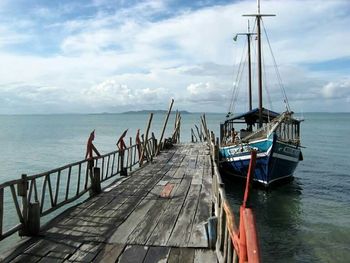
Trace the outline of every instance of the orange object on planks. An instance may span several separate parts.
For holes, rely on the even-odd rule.
[[[172,191],[175,185],[173,184],[167,183],[160,194],[160,197],[165,198],[169,198]]]

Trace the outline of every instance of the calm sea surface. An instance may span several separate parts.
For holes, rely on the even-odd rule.
[[[350,262],[350,142],[349,138],[350,128],[350,114],[337,114],[312,113],[304,115],[305,121],[302,125],[302,144],[306,147],[303,151],[304,161],[300,163],[295,173],[295,181],[271,191],[253,190],[250,203],[254,208],[257,220],[261,247],[264,262]],[[123,131],[129,127],[128,136],[132,136],[134,141],[137,128],[144,130],[147,124],[148,114],[106,114],[104,115],[40,115],[0,116],[0,143],[1,147],[0,170],[0,183],[19,178],[22,173],[33,174],[51,169],[84,158],[86,142],[91,130],[96,129],[95,145],[102,154],[115,150],[115,142]],[[182,119],[181,141],[190,141],[190,130],[194,123],[199,124],[199,114],[183,114]],[[227,187],[231,202],[236,211],[242,200],[243,186],[236,184]],[[210,129],[218,135],[219,123],[224,115],[220,114],[207,114],[207,121]],[[165,116],[157,113],[153,118],[152,129],[158,139]],[[174,116],[171,116],[166,135],[169,136],[174,126]],[[0,251],[7,247],[9,242],[14,242],[15,237],[4,242],[0,242]]]

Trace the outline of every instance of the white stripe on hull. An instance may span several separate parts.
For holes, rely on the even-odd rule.
[[[276,158],[285,160],[295,162],[299,162],[299,159],[294,157],[289,156],[277,153],[273,153],[272,157],[275,157]]]
[[[237,161],[250,160],[251,156],[250,154],[248,155],[238,157],[234,157],[228,158],[223,159],[223,162],[230,162]],[[266,157],[269,155],[266,153],[259,153],[258,155],[257,153],[257,158],[261,158]]]

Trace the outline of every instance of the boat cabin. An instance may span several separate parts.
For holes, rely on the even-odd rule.
[[[259,109],[257,108],[242,114],[240,114],[226,119],[225,122],[220,124],[220,140],[222,146],[242,143],[265,138],[274,131],[280,141],[288,142],[297,145],[300,143],[300,121],[292,117],[293,112],[285,112],[281,114],[264,108],[262,110],[262,127],[259,129]]]

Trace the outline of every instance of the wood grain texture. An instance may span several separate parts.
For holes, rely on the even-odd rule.
[[[165,150],[150,163],[146,164],[141,168],[134,171],[127,177],[112,183],[99,194],[69,209],[50,222],[41,232],[42,236],[32,239],[27,246],[22,246],[14,253],[7,255],[6,262],[147,262],[216,262],[214,252],[208,248],[206,231],[204,225],[211,214],[212,201],[212,183],[211,164],[207,149],[204,144],[184,144]]]

